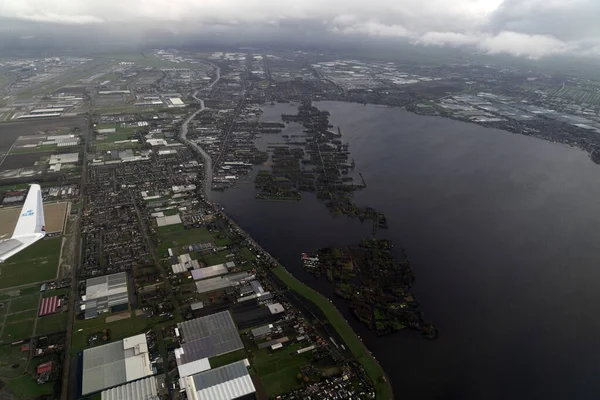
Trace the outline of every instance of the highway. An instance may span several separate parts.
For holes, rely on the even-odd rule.
[[[207,197],[212,187],[212,178],[213,174],[212,165],[212,160],[209,154],[196,143],[187,139],[189,122],[193,120],[197,115],[205,109],[204,100],[197,97],[200,90],[199,88],[191,96],[200,104],[200,108],[188,117],[181,126],[180,135],[181,140],[201,155],[204,161],[204,166],[205,172],[203,189]],[[216,68],[217,78],[207,87],[210,89],[219,81],[221,76],[220,72],[220,68],[211,63],[211,65]]]

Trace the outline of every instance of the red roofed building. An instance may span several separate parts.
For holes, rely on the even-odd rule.
[[[53,362],[48,362],[38,365],[37,370],[37,374],[40,375],[44,374],[45,373],[51,372],[53,367]]]
[[[42,316],[51,314],[55,313],[61,302],[57,295],[52,297],[46,298],[45,297],[42,301],[39,312],[39,316]]]

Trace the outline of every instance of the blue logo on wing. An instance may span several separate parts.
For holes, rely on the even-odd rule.
[[[20,215],[23,217],[27,217],[32,216],[34,215],[34,211],[30,209]]]

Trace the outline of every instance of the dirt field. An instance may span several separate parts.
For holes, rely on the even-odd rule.
[[[0,165],[0,171],[22,168],[34,167],[34,165],[40,158],[45,157],[49,159],[53,152],[36,152],[38,153],[33,153],[13,155],[8,155]]]
[[[67,117],[63,118],[50,119],[46,119],[34,121],[27,121],[9,122],[0,124],[0,150],[8,150],[19,136],[34,135],[39,131],[70,129],[77,126],[81,129],[85,128],[85,117]]]
[[[55,232],[62,232],[64,227],[63,226],[68,203],[66,202],[60,202],[62,203],[46,204],[44,206],[44,213],[46,228],[46,232],[50,233]],[[22,207],[12,207],[10,208],[0,209],[0,239],[6,239],[11,236],[17,221],[21,208]]]

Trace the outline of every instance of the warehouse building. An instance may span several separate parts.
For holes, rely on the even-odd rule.
[[[243,349],[243,344],[229,311],[222,312],[183,322],[178,324],[178,328],[183,338],[183,342],[180,348],[175,350],[175,354],[180,377],[189,376],[210,369],[209,358]]]
[[[83,351],[82,395],[86,395],[149,376],[153,373],[149,359],[147,342],[145,334],[139,334],[119,341],[88,349]]]
[[[158,383],[155,376],[150,376],[150,377],[139,380],[104,391],[101,394],[101,400],[159,400],[158,389]]]
[[[172,257],[172,269],[174,274],[186,272],[190,269],[199,269],[199,261],[191,259],[190,255],[186,253],[181,255]]]
[[[221,275],[229,273],[227,268],[225,264],[219,264],[203,268],[195,269],[192,272],[192,276],[194,280],[200,280]]]
[[[198,293],[206,293],[227,288],[230,287],[239,285],[248,281],[253,280],[255,276],[246,272],[232,274],[220,277],[210,278],[202,280],[196,282],[196,288]]]
[[[49,162],[50,165],[57,164],[62,164],[75,163],[79,162],[79,153],[66,153],[62,154],[55,154],[51,155]]]
[[[127,309],[129,303],[127,285],[127,278],[125,272],[124,272],[88,279],[86,282],[86,294],[83,299],[84,303],[83,307],[85,310],[85,319],[95,318],[99,314],[110,311],[113,312]]]
[[[247,360],[243,360],[234,363],[180,379],[180,386],[182,390],[185,390],[188,400],[230,400],[237,399],[248,396],[256,392],[254,385],[248,371],[249,364]]]
[[[156,218],[157,226],[159,227],[173,225],[182,223],[181,217],[177,214],[175,215],[158,217]]]

